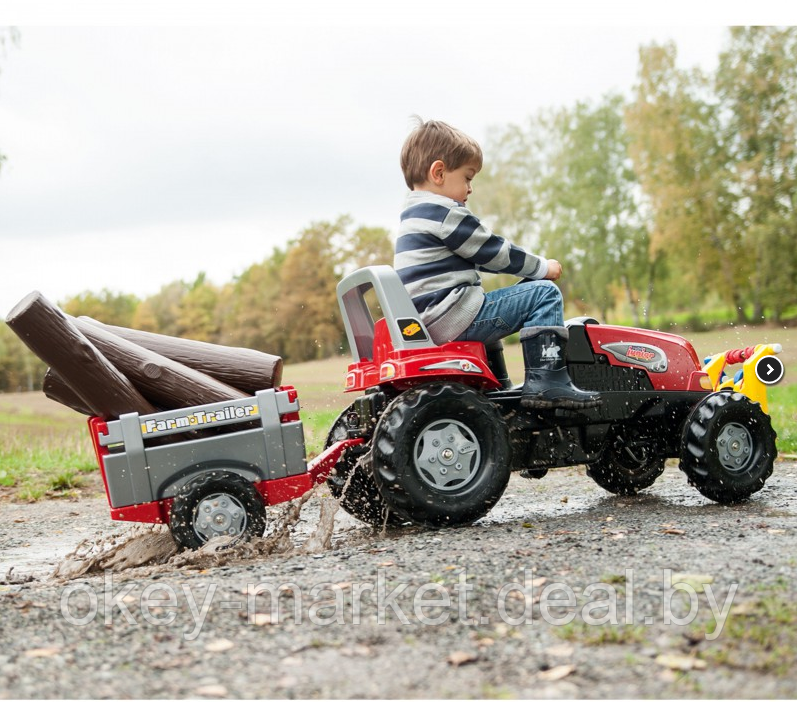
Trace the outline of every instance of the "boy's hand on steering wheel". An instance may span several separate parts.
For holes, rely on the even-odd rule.
[[[545,279],[554,281],[559,279],[562,273],[562,266],[557,260],[553,259],[548,259],[548,270]]]

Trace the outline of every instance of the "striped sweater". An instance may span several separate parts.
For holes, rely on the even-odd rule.
[[[544,279],[548,268],[547,259],[534,255],[494,234],[486,227],[461,203],[441,195],[419,190],[408,194],[397,237],[394,266],[435,343],[445,343],[458,338],[471,324],[481,308],[485,297],[478,270],[511,274],[530,279]]]

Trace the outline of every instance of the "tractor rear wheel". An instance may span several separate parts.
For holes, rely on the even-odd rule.
[[[464,385],[440,382],[412,389],[395,398],[386,409],[378,422],[373,439],[373,475],[387,505],[400,515],[417,524],[435,527],[463,525],[481,518],[494,506],[506,488],[510,473],[510,453],[507,427],[495,406],[480,393]]]
[[[762,488],[772,472],[776,451],[776,434],[771,425],[770,417],[762,410],[761,406],[740,393],[722,391],[710,394],[695,406],[685,424],[682,439],[680,468],[687,474],[690,483],[709,499],[722,503],[731,503],[743,500]]]
[[[634,495],[640,491],[651,486],[665,470],[665,459],[655,451],[656,442],[653,438],[636,431],[632,428],[621,428],[614,431],[598,459],[587,466],[587,474],[600,486],[613,494],[622,495]]]

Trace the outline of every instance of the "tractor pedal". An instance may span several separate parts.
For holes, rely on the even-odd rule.
[[[524,469],[519,472],[519,475],[524,478],[531,480],[532,479],[540,479],[544,477],[548,472],[548,468],[527,468],[529,469]]]

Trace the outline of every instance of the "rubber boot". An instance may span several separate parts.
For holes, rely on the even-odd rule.
[[[512,387],[512,383],[507,370],[503,350],[503,343],[499,341],[494,344],[487,345],[485,348],[488,366],[502,386],[503,389],[508,389]]]
[[[528,327],[521,330],[520,337],[523,349],[525,372],[525,380],[521,395],[521,405],[530,408],[550,408],[583,409],[594,407],[601,403],[600,393],[584,391],[573,385],[566,364],[566,348],[569,335],[566,327]]]

